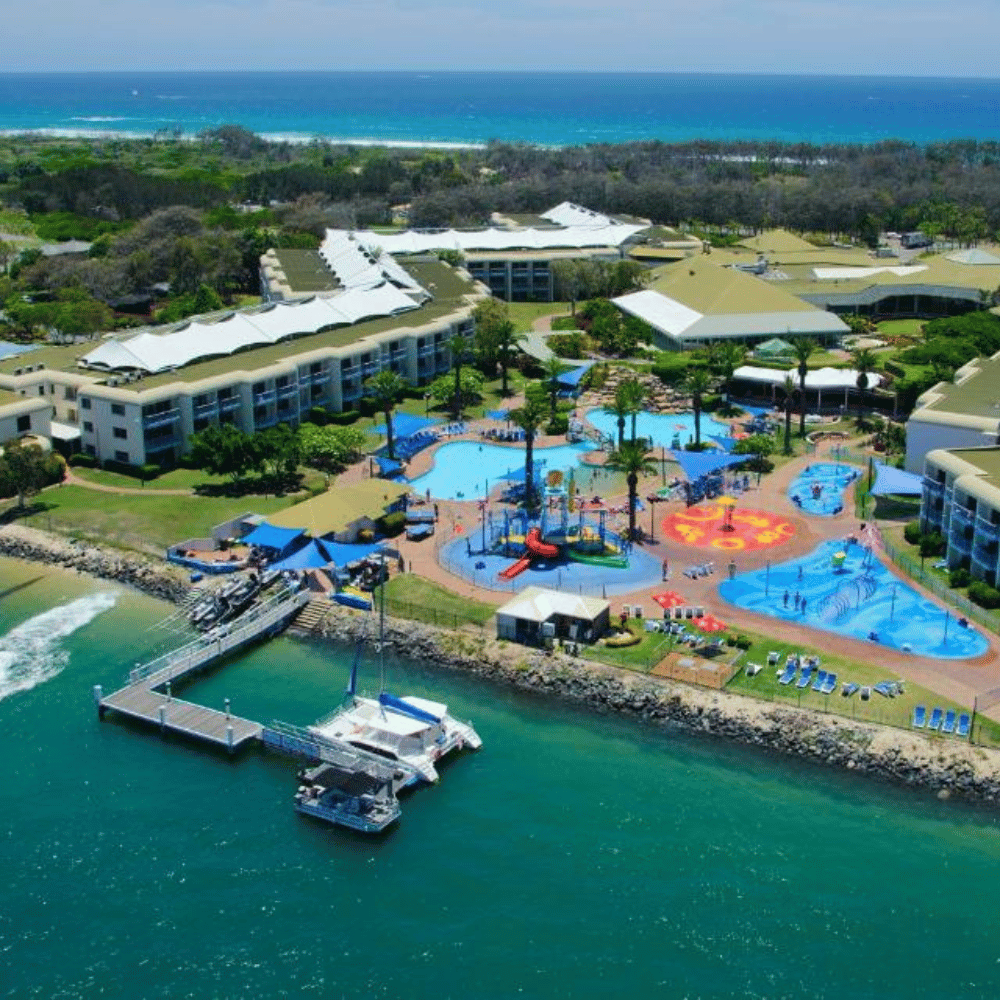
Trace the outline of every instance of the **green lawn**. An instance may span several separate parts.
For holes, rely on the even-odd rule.
[[[523,332],[531,329],[533,322],[538,318],[549,315],[570,315],[571,307],[568,302],[513,302],[508,304],[508,312],[517,332]]]
[[[142,489],[149,492],[168,490],[195,490],[199,487],[220,489],[229,487],[232,483],[227,476],[214,476],[200,470],[178,468],[170,470],[145,483],[134,477],[101,469],[92,469],[84,467],[74,467],[72,471],[80,479],[100,485],[131,489]],[[300,471],[303,477],[301,487],[305,491],[324,482],[323,474],[303,466]]]
[[[435,624],[454,626],[467,622],[483,625],[496,613],[493,606],[457,595],[432,582],[410,573],[392,577],[386,585],[386,611],[393,616]]]
[[[235,498],[193,497],[158,495],[153,491],[141,496],[118,496],[75,486],[49,488],[34,499],[33,513],[25,522],[32,526],[74,536],[99,540],[133,549],[154,548],[161,549],[191,537],[206,537],[212,527],[248,511],[266,515],[285,509],[292,504],[291,498],[266,498],[258,496]]]
[[[921,319],[898,319],[896,320],[885,320],[876,324],[878,333],[884,336],[909,336],[919,338],[922,334],[922,330],[926,321]]]

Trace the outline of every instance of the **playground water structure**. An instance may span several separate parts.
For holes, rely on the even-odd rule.
[[[694,413],[662,414],[643,412],[636,417],[636,436],[650,439],[655,447],[668,448],[681,448],[694,438]],[[617,418],[599,408],[586,411],[586,419],[604,435],[617,439]],[[730,436],[731,423],[721,423],[703,411],[700,421],[700,430],[702,441],[712,436]],[[631,417],[626,419],[626,436],[631,435]]]
[[[510,481],[511,476],[525,468],[525,449],[523,443],[507,446],[471,441],[445,443],[433,455],[433,467],[426,473],[408,482],[418,493],[428,491],[432,497],[441,500],[483,500],[486,491]],[[594,448],[589,442],[534,449],[534,461],[540,465],[540,482],[550,471],[576,469],[580,464],[582,456]],[[589,481],[584,479],[581,489],[589,489]]]
[[[989,651],[988,639],[977,629],[922,595],[893,575],[869,548],[851,539],[826,541],[807,556],[738,575],[719,585],[719,594],[725,600],[748,611],[869,642],[873,646],[884,646],[915,655],[943,659],[975,658]]]
[[[860,469],[843,463],[825,462],[817,462],[805,467],[788,487],[788,498],[804,513],[816,516],[832,516],[843,511],[845,504],[844,490],[862,474]]]

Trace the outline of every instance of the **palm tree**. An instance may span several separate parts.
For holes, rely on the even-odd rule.
[[[406,381],[397,373],[389,369],[385,369],[365,381],[365,388],[379,410],[385,419],[387,440],[386,451],[389,458],[394,459],[393,411],[397,401],[407,385]]]
[[[603,407],[603,412],[616,418],[618,434],[618,446],[620,449],[624,442],[624,432],[626,419],[630,412],[629,391],[626,387],[627,382],[620,382],[616,388],[612,402]]]
[[[808,372],[808,359],[819,347],[812,338],[802,336],[791,338],[791,342],[798,364],[797,368],[798,372],[801,399],[799,435],[805,437],[805,416],[806,398],[805,385]]]
[[[700,448],[701,441],[700,436],[700,424],[703,396],[711,390],[711,379],[709,373],[703,368],[694,368],[689,371],[683,382],[684,391],[691,397],[694,416],[695,446]]]
[[[501,371],[501,392],[504,397],[509,395],[508,379],[511,356],[523,341],[526,336],[524,332],[516,333],[513,322],[508,321],[497,329],[497,343],[498,361]]]
[[[854,369],[858,372],[856,383],[860,393],[862,414],[864,414],[866,393],[869,383],[869,374],[875,372],[877,368],[877,359],[870,348],[861,348],[852,352],[852,362]]]
[[[530,514],[534,507],[535,500],[533,458],[534,439],[545,418],[545,409],[544,402],[536,397],[526,397],[524,405],[510,412],[510,418],[525,434],[525,508]]]
[[[717,370],[724,382],[728,399],[735,370],[742,365],[746,357],[747,347],[740,341],[722,341],[717,351],[716,358]]]
[[[461,374],[462,365],[468,348],[468,343],[462,334],[455,334],[449,341],[449,349],[451,356],[454,375],[453,417],[454,421],[460,420],[462,407]]]
[[[545,365],[547,389],[549,395],[550,409],[550,419],[554,420],[556,415],[559,386],[559,377],[563,372],[563,366],[560,360],[556,355],[552,355],[547,361]]]
[[[643,442],[633,440],[623,444],[609,456],[606,466],[614,471],[624,473],[628,487],[629,527],[629,539],[634,542],[637,538],[636,523],[637,487],[640,475],[655,474],[657,470],[655,462],[648,457],[649,453]]]
[[[784,437],[784,454],[789,455],[792,453],[791,442],[791,423],[792,401],[795,391],[795,381],[789,373],[785,377],[783,386],[785,394],[784,405],[785,424]]]
[[[631,419],[631,441],[635,442],[637,435],[637,415],[643,411],[646,399],[646,392],[637,378],[630,378],[621,384],[628,410],[628,414]]]

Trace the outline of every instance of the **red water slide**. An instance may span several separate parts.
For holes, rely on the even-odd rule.
[[[552,558],[558,555],[559,549],[555,544],[545,543],[541,540],[541,533],[539,527],[533,527],[528,533],[525,540],[525,544],[528,552],[535,556],[547,558]]]
[[[528,568],[533,557],[529,554],[523,556],[514,563],[497,574],[500,579],[508,580],[512,579]]]

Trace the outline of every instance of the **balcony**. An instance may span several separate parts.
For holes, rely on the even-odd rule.
[[[951,534],[948,539],[948,545],[949,551],[953,550],[967,555],[971,553],[972,545],[972,541],[959,534]]]
[[[255,392],[252,397],[254,406],[266,405],[275,401],[277,397],[275,390],[267,390],[259,393]]]
[[[981,516],[977,516],[975,522],[977,536],[994,541],[1000,540],[1000,524],[997,524]]]
[[[923,488],[930,496],[935,497],[943,496],[945,489],[945,485],[936,481],[925,477],[923,481]]]
[[[180,410],[177,408],[171,408],[170,410],[162,411],[143,417],[143,427],[145,431],[167,426],[175,422],[180,417]]]
[[[158,451],[177,446],[181,443],[180,435],[172,431],[166,434],[144,435],[144,447],[146,452]]]
[[[967,509],[958,505],[953,505],[951,509],[951,526],[969,527],[973,526],[975,522],[975,515]]]
[[[991,571],[996,568],[998,559],[998,552],[994,549],[985,547],[976,543],[972,549],[972,560],[981,566]]]
[[[381,370],[381,366],[380,362],[370,362],[372,363],[367,363],[362,366],[362,372],[365,378],[376,374]]]
[[[432,357],[436,349],[434,345],[427,345],[418,349],[418,358]]]
[[[214,401],[197,405],[193,408],[193,412],[196,419],[204,418],[208,418],[217,414],[219,410],[219,403]]]
[[[357,364],[341,369],[341,378],[346,379],[355,378],[361,375],[361,364]]]
[[[301,374],[299,378],[299,386],[305,386],[312,385],[326,381],[329,377],[329,373],[325,371],[311,372]]]
[[[296,382],[277,387],[276,394],[279,399],[286,399],[292,396],[297,396],[299,389],[298,383]]]

